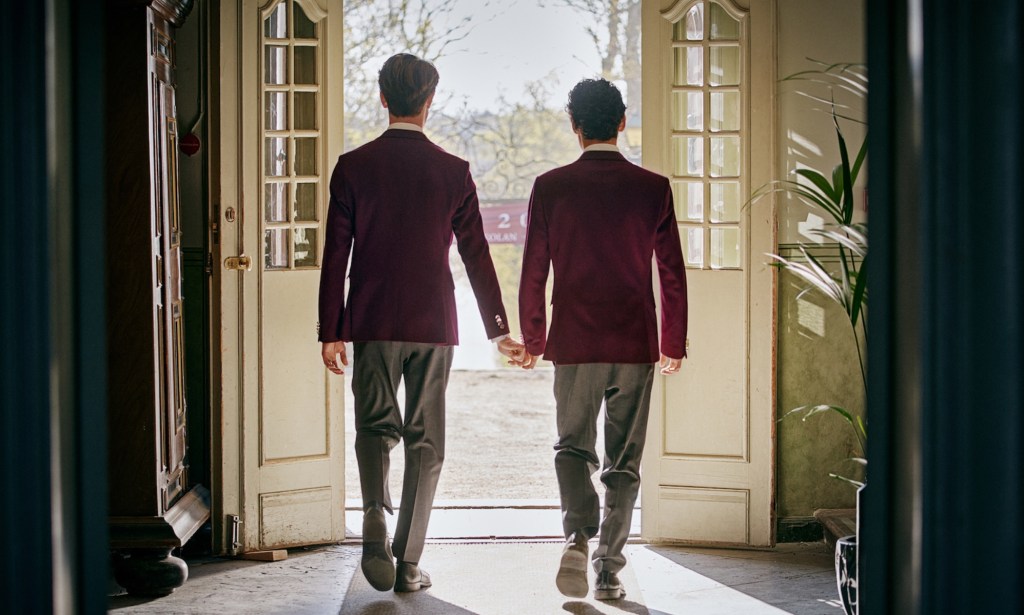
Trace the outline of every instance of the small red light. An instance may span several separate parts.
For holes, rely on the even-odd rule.
[[[200,148],[200,140],[195,134],[191,133],[179,139],[179,148],[185,155],[190,157],[196,154]]]

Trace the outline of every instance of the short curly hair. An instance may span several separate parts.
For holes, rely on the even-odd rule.
[[[626,108],[618,88],[606,79],[582,79],[571,90],[566,108],[575,126],[580,129],[584,138],[592,140],[606,141],[615,137]]]
[[[433,64],[414,55],[406,53],[399,53],[389,58],[379,72],[378,83],[382,94],[387,102],[390,113],[398,117],[407,117],[417,115],[422,109],[427,100],[435,91],[440,76]]]

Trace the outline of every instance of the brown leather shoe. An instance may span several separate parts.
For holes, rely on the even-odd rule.
[[[616,573],[607,571],[598,572],[594,595],[595,599],[600,600],[616,600],[622,598],[626,593]]]
[[[379,591],[386,591],[394,587],[396,570],[383,509],[379,504],[372,504],[366,508],[363,519],[362,550],[361,569],[369,584]]]
[[[394,592],[413,592],[428,588],[432,586],[430,576],[415,563],[403,562],[398,562],[397,574],[394,586]]]
[[[588,538],[581,531],[576,531],[569,536],[563,548],[559,569],[556,578],[556,584],[560,592],[565,596],[577,598],[585,597],[588,591],[587,569],[588,565]]]

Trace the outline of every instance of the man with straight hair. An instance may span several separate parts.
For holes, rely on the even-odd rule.
[[[623,552],[640,483],[639,469],[644,445],[655,365],[660,360],[661,374],[676,374],[685,355],[687,304],[685,272],[669,180],[626,161],[616,147],[617,134],[625,129],[625,107],[617,87],[603,79],[585,79],[571,89],[567,110],[583,152],[577,161],[537,177],[532,191],[518,305],[527,352],[523,367],[532,368],[540,355],[554,363],[557,431],[555,466],[560,492],[565,544],[555,582],[567,597],[585,597],[589,588],[587,576],[588,540],[600,533],[591,563],[596,572],[595,599],[620,599],[625,593],[617,575],[626,562]],[[597,417],[605,405],[605,447],[601,480],[606,488],[603,519],[591,476],[599,468],[596,450]],[[659,347],[653,280],[653,261],[657,262],[662,299],[661,340]],[[550,267],[554,272],[550,332],[546,325],[546,284]]]
[[[467,162],[445,152],[422,133],[440,76],[432,64],[407,53],[388,58],[379,74],[380,100],[388,111],[389,127],[379,138],[340,157],[332,175],[319,300],[319,335],[324,365],[338,375],[348,363],[344,341],[354,342],[353,389],[355,406],[355,446],[364,508],[362,572],[377,590],[414,591],[431,586],[430,577],[418,567],[444,453],[445,427],[445,393],[458,333],[453,279],[449,266],[449,248],[454,237],[474,291],[488,337],[498,342],[498,349],[515,360],[523,358],[522,344],[509,338],[499,284],[485,238],[475,185]],[[404,438],[405,464],[402,498],[393,544],[389,542],[385,512],[394,513],[388,486],[390,450]],[[404,418],[396,395],[401,380],[405,383]],[[351,255],[347,304],[345,298],[345,277]]]

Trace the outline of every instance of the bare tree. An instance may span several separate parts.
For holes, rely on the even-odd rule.
[[[570,8],[589,17],[592,23],[585,28],[592,40],[601,59],[602,75],[605,79],[624,82],[627,108],[627,126],[639,126],[641,102],[640,33],[641,29],[641,0],[547,0]]]
[[[395,53],[408,52],[434,63],[449,52],[451,48],[469,35],[474,25],[473,16],[457,16],[457,10],[460,0],[347,0],[345,4],[344,49],[345,78],[346,150],[367,141],[379,132],[382,112],[379,104],[377,84],[377,72],[384,59]],[[480,9],[486,9],[490,1],[481,4]]]

